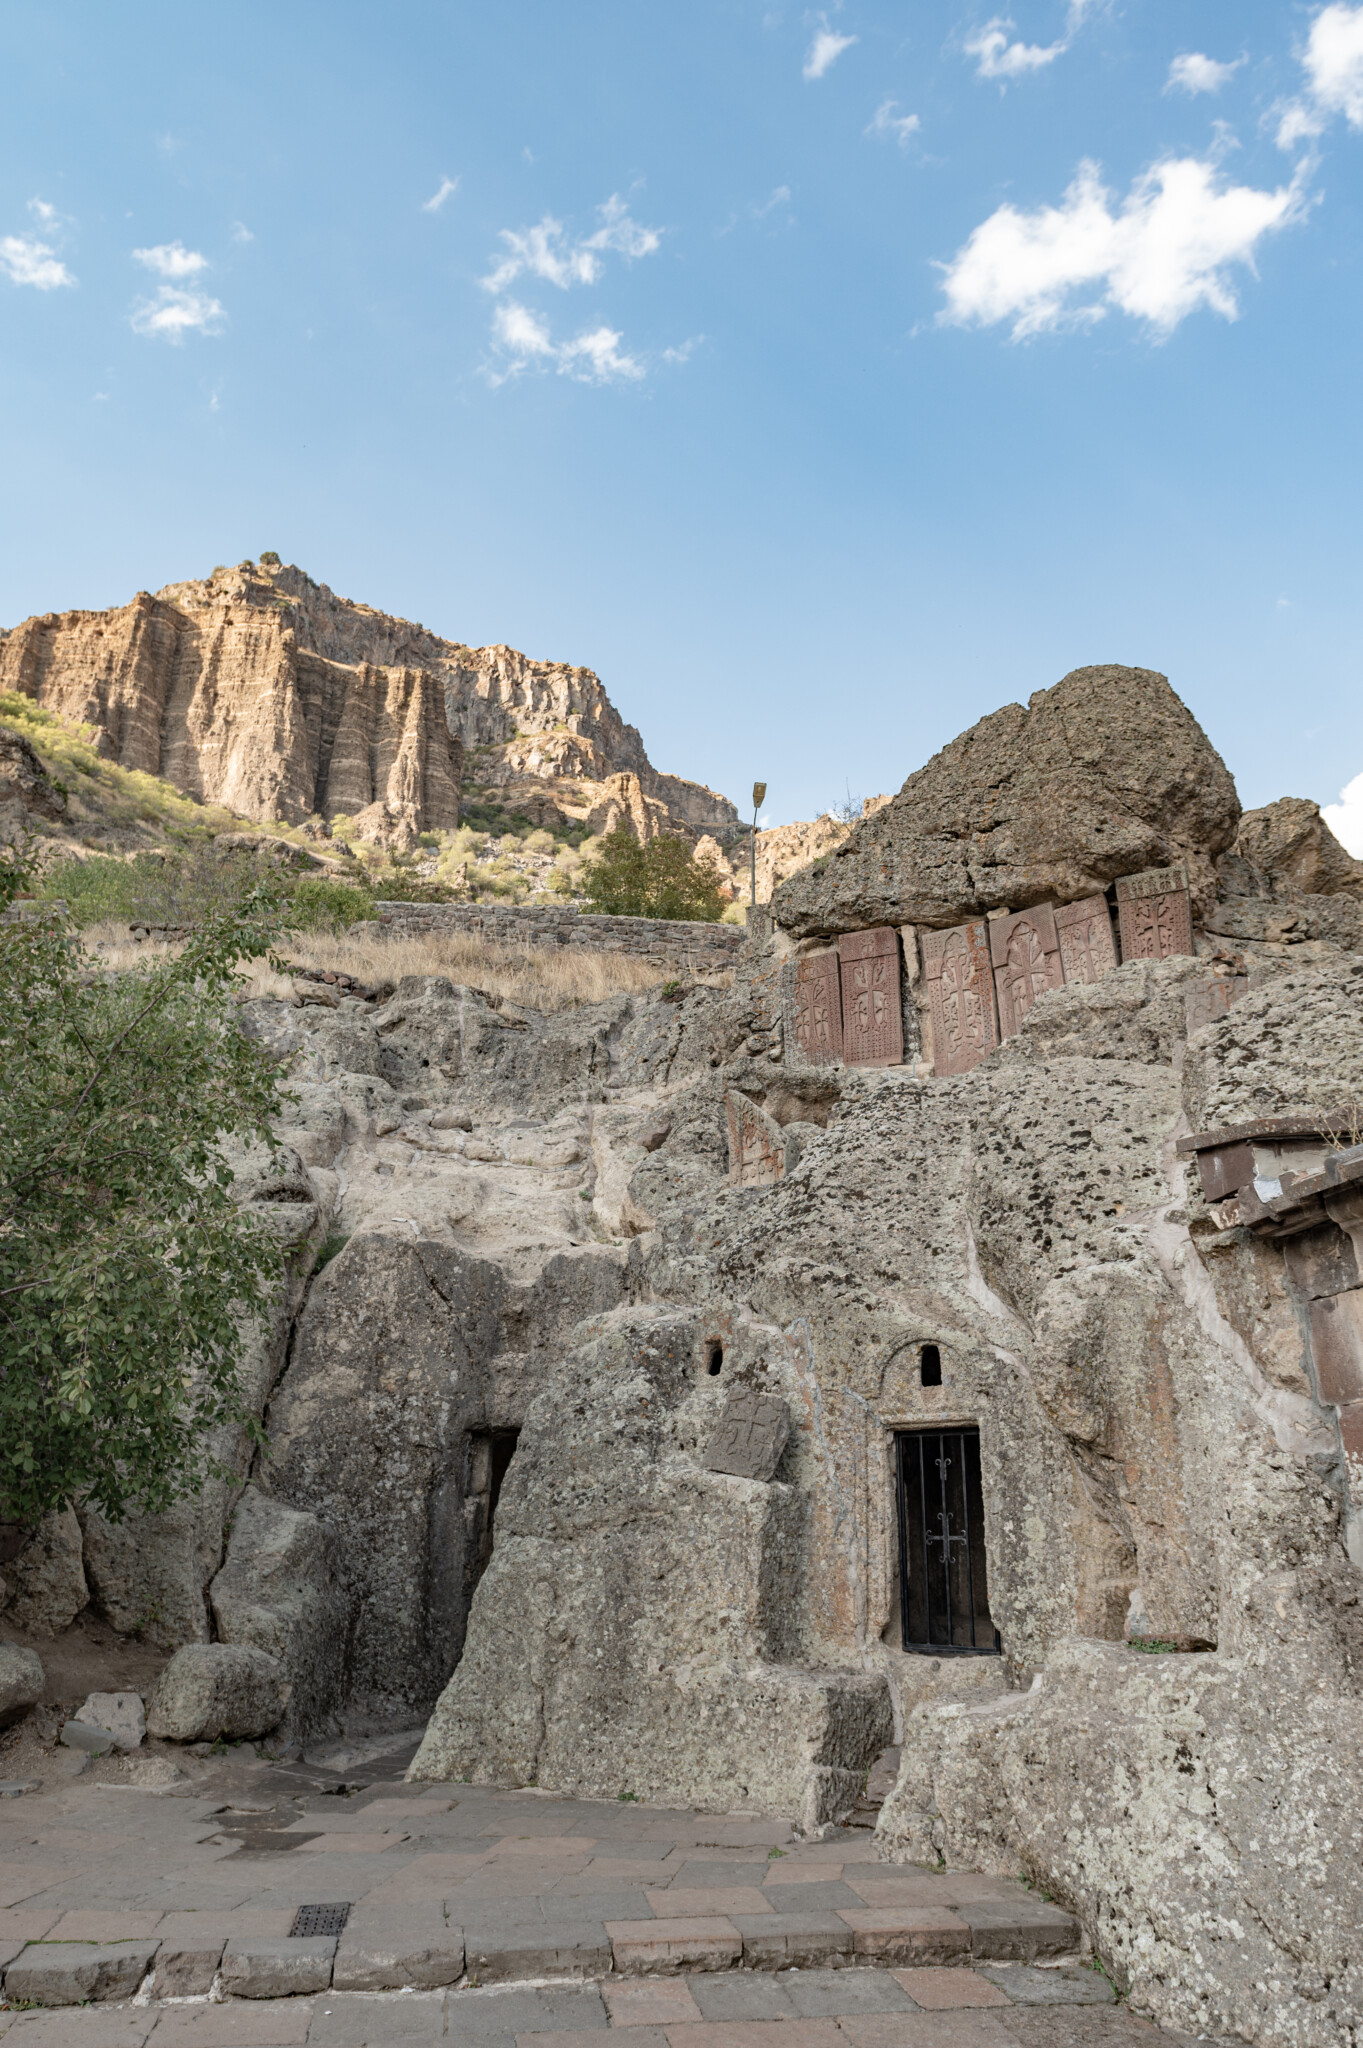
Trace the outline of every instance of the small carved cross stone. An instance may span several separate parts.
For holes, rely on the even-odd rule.
[[[791,1422],[789,1406],[783,1398],[760,1394],[747,1386],[734,1389],[714,1430],[703,1461],[705,1469],[766,1482],[773,1478],[790,1433]]]

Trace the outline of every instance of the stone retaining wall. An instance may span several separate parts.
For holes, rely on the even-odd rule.
[[[629,955],[682,966],[692,971],[716,971],[731,967],[747,936],[745,927],[707,922],[655,919],[586,913],[553,906],[515,906],[491,904],[422,904],[382,901],[375,906],[380,922],[395,933],[441,932],[473,934],[497,944],[548,949],[559,946]]]

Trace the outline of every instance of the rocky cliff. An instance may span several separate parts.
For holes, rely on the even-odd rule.
[[[653,770],[636,729],[624,723],[591,670],[531,659],[505,646],[471,648],[337,595],[294,566],[244,563],[102,612],[76,611],[30,618],[0,638],[0,687],[24,693],[64,718],[96,727],[109,757],[260,822],[363,814],[361,830],[375,837],[454,828],[465,775],[483,797],[550,825],[577,821],[599,831],[626,820],[645,838],[660,829],[695,834],[732,825],[738,816],[726,799],[703,787]]]

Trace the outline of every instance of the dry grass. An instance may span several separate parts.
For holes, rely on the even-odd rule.
[[[619,993],[640,993],[673,977],[679,970],[627,955],[567,948],[541,949],[495,946],[473,935],[382,936],[361,926],[343,934],[282,934],[278,950],[292,965],[347,973],[368,984],[397,980],[406,975],[442,975],[529,1008],[549,1012],[600,1001]],[[133,944],[124,925],[91,926],[84,935],[85,943],[106,965],[122,969],[175,949],[149,943]],[[261,961],[241,963],[250,976],[250,994],[288,996],[292,985]],[[717,988],[732,985],[731,971],[685,977]]]

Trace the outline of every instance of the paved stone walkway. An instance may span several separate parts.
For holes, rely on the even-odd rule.
[[[895,1868],[879,1862],[865,1828],[803,1844],[785,1822],[401,1781],[401,1755],[343,1778],[319,1769],[230,1761],[211,1792],[202,1783],[159,1794],[130,1783],[75,1780],[0,1803],[0,2030],[9,2048],[153,2048],[346,2044],[466,2040],[472,2048],[574,2047],[569,2037],[625,2029],[632,2048],[1079,2048],[1172,2039],[1115,2005],[1104,1977],[1075,1958],[1079,1931],[1065,1913],[1009,1881]],[[340,1932],[293,1930],[304,1907],[346,1907]]]

